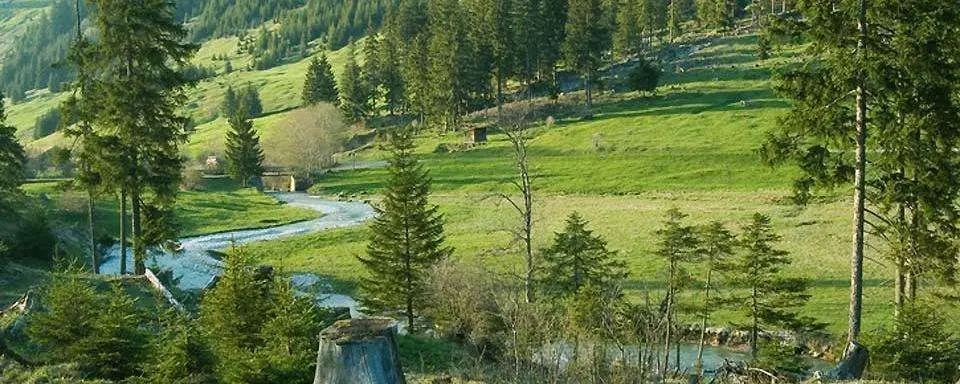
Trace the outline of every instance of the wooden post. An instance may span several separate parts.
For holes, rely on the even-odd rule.
[[[395,320],[387,318],[364,318],[338,321],[320,333],[319,346],[314,384],[406,384],[402,370],[397,339],[397,324]]]

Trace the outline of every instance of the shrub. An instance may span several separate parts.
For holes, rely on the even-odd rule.
[[[52,259],[54,244],[58,241],[51,230],[48,217],[44,211],[39,209],[34,208],[29,210],[21,215],[19,225],[15,231],[14,236],[9,240],[11,244],[11,254],[20,259],[29,259],[43,261],[48,261]]]
[[[57,131],[61,120],[61,116],[59,108],[53,108],[42,115],[37,119],[34,126],[33,136],[34,140],[43,138]]]
[[[891,328],[883,328],[868,336],[868,344],[871,348],[871,370],[885,379],[923,382],[954,383],[958,375],[958,361],[960,361],[960,338],[944,329],[944,325],[951,323],[930,304],[914,304],[905,306]]]
[[[628,78],[629,84],[632,90],[643,93],[645,92],[652,93],[655,91],[658,86],[661,75],[661,70],[642,57],[639,62],[630,73]]]

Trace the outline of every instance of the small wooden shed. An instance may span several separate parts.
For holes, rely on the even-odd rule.
[[[487,127],[468,127],[465,133],[466,138],[467,142],[472,144],[483,143],[487,142]]]

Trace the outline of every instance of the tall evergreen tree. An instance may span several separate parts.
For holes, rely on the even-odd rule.
[[[221,104],[220,111],[222,116],[229,118],[236,115],[239,109],[240,101],[235,91],[232,86],[228,86],[224,94],[224,99]]]
[[[591,116],[592,100],[592,84],[595,80],[595,74],[603,62],[603,54],[609,47],[611,43],[611,27],[607,10],[603,0],[571,0],[569,4],[568,17],[566,28],[566,38],[563,49],[567,64],[582,76],[586,96],[585,100],[585,116]]]
[[[247,187],[250,179],[258,176],[263,173],[262,163],[265,157],[261,148],[259,136],[253,126],[253,122],[241,114],[229,118],[229,123],[231,130],[227,132],[225,145],[226,149],[227,167],[228,174],[240,181],[243,187]]]
[[[667,263],[667,291],[665,295],[663,307],[663,315],[666,320],[664,343],[664,358],[663,363],[660,367],[660,373],[665,374],[668,370],[673,336],[680,293],[689,281],[686,265],[699,257],[700,240],[697,235],[695,227],[684,225],[683,220],[688,216],[674,208],[667,211],[664,227],[656,232],[660,240],[656,254]],[[677,355],[677,364],[679,365],[679,355]]]
[[[541,252],[545,263],[545,275],[543,281],[546,291],[555,298],[565,298],[575,294],[585,287],[590,286],[605,290],[614,288],[620,280],[626,277],[626,264],[615,259],[615,252],[608,250],[604,239],[587,228],[588,222],[575,212],[568,217],[564,231],[556,233],[553,244]]]
[[[369,87],[369,83],[364,81],[360,66],[357,62],[353,48],[350,48],[345,66],[339,83],[340,97],[340,108],[346,118],[351,121],[363,121],[371,114],[372,104],[373,92]]]
[[[413,155],[414,143],[410,132],[403,130],[394,133],[390,139],[392,156],[389,162],[389,176],[383,201],[375,207],[375,216],[371,226],[371,236],[366,255],[358,257],[369,273],[369,277],[361,280],[361,300],[365,307],[375,310],[392,310],[402,308],[410,330],[415,330],[414,321],[425,305],[425,278],[429,268],[452,253],[453,249],[444,245],[443,217],[437,206],[429,203],[430,177]]]
[[[257,88],[251,84],[248,84],[240,93],[238,97],[238,111],[234,113],[241,113],[250,118],[260,117],[263,112],[262,102]]]
[[[758,213],[754,215],[750,224],[744,227],[740,239],[741,253],[738,258],[730,263],[726,269],[729,284],[745,290],[743,294],[735,294],[727,300],[745,315],[750,323],[744,326],[749,330],[751,353],[756,359],[758,352],[758,340],[760,332],[766,328],[775,326],[793,330],[808,330],[816,325],[808,318],[801,318],[795,310],[810,298],[807,292],[807,280],[802,278],[787,278],[782,275],[782,269],[792,263],[788,253],[773,247],[782,238],[773,232],[769,217]]]
[[[378,51],[378,63],[379,75],[377,76],[382,86],[383,97],[385,105],[389,113],[393,115],[401,111],[404,105],[405,89],[402,74],[400,45],[393,33],[388,33],[383,38]]]
[[[96,24],[98,39],[94,48],[85,52],[81,62],[94,79],[84,97],[99,108],[91,122],[101,130],[116,136],[124,167],[123,188],[129,192],[132,205],[132,227],[135,270],[138,274],[144,273],[147,248],[167,239],[149,238],[144,237],[144,207],[150,207],[152,212],[170,212],[175,198],[182,167],[179,147],[186,139],[185,130],[190,120],[178,114],[179,108],[186,100],[184,91],[189,82],[177,68],[184,66],[198,47],[184,42],[187,30],[174,19],[174,4],[165,0],[97,0]],[[161,228],[146,228],[153,233],[171,234],[174,232]]]
[[[643,2],[639,0],[624,0],[619,3],[616,14],[617,21],[616,30],[614,34],[614,50],[620,58],[624,58],[642,53],[643,43],[644,25],[642,21],[643,7]]]
[[[332,68],[328,61],[325,53],[321,53],[319,56],[315,56],[308,67],[303,89],[302,94],[303,105],[312,105],[321,102],[328,102],[334,104],[339,103],[339,96]]]
[[[16,130],[13,126],[6,125],[6,118],[3,93],[0,93],[0,211],[3,211],[3,204],[18,190],[24,179],[24,167],[26,160],[25,153],[16,136]]]

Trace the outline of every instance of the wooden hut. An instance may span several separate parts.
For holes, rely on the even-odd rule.
[[[467,142],[471,144],[487,143],[487,127],[468,127],[465,133]]]

